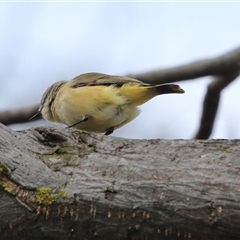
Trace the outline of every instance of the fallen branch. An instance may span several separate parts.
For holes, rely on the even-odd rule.
[[[179,140],[132,140],[92,134],[73,129],[69,129],[40,127],[20,132],[15,132],[0,124],[0,181],[2,186],[0,190],[0,233],[1,239],[86,239],[160,239],[210,239],[215,240],[240,239],[240,210],[239,203],[240,199],[239,170],[240,141],[234,140],[191,141]]]

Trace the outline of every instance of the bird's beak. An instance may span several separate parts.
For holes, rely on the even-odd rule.
[[[34,120],[35,120],[42,117],[42,115],[40,111],[37,112],[37,113],[32,116],[29,120],[29,121]]]

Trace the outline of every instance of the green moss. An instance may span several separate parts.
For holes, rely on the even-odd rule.
[[[58,196],[62,198],[63,198],[67,196],[67,191],[63,189],[62,189],[58,192]]]
[[[66,148],[58,146],[59,147],[55,150],[55,154],[61,155],[66,154],[68,154],[67,150],[66,149]]]
[[[52,189],[47,187],[41,187],[37,190],[36,195],[36,199],[38,203],[43,204],[50,205],[56,201],[56,197],[52,194]]]
[[[0,175],[5,175],[10,176],[11,172],[4,164],[0,162]]]
[[[8,171],[7,170],[3,164],[1,162],[0,165],[0,173],[4,173]]]
[[[53,147],[50,153],[49,151],[49,155],[56,155],[54,154],[58,155],[62,155],[69,154],[66,149],[67,148],[65,148],[61,146],[57,145],[54,149]]]
[[[2,185],[5,191],[9,192],[10,193],[14,191],[12,190],[14,190],[10,184],[11,183],[5,182],[3,182]]]
[[[41,204],[50,205],[55,202],[58,198],[63,198],[67,196],[67,191],[63,189],[59,190],[59,192],[55,194],[53,194],[52,189],[48,187],[40,187],[37,191],[35,197],[36,195],[36,198],[37,202]]]

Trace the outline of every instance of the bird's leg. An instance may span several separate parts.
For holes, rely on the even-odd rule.
[[[111,127],[107,129],[105,135],[109,135],[113,133],[114,131],[114,127]]]
[[[80,121],[72,125],[68,126],[68,128],[71,128],[79,124],[88,120],[89,118],[88,114],[87,116],[86,114]]]

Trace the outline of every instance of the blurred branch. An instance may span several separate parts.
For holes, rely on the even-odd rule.
[[[238,77],[239,73],[240,72],[233,72],[232,74],[219,76],[214,77],[213,81],[208,85],[208,89],[206,94],[205,97],[203,105],[203,110],[199,129],[195,137],[197,139],[207,139],[210,137],[213,127],[220,99],[220,95],[221,91],[237,77]]]
[[[240,47],[232,51],[218,57],[205,60],[198,61],[178,67],[170,68],[138,74],[130,75],[129,76],[151,84],[158,84],[189,80],[201,77],[210,76],[214,76],[212,83],[209,84],[207,93],[206,94],[203,106],[203,110],[199,129],[196,135],[196,138],[207,139],[211,134],[219,103],[221,91],[231,82],[238,77],[240,68]],[[0,112],[0,122],[6,125],[17,123],[22,123],[28,121],[31,116],[37,111],[38,106],[35,106],[27,108],[19,109],[11,111]]]
[[[0,112],[0,122],[6,125],[8,125],[18,123],[23,123],[29,121],[29,120],[37,111],[39,107],[39,105],[34,105],[34,106],[22,108],[17,109],[13,110],[5,111]]]
[[[188,64],[177,67],[163,69],[149,72],[140,74],[130,75],[133,77],[142,81],[153,84],[169,83],[194,79],[196,78],[215,75],[223,75],[228,74],[232,72],[239,71],[240,67],[240,47],[232,51],[218,57],[213,58],[205,60],[198,61]]]

